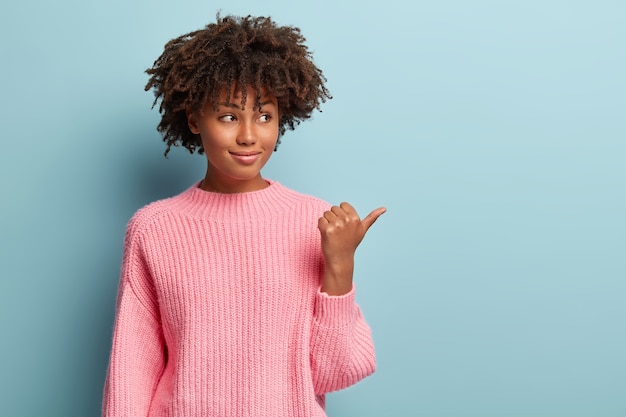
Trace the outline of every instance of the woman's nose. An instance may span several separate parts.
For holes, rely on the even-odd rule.
[[[256,141],[256,136],[253,122],[245,122],[240,125],[240,127],[237,138],[237,143],[240,145],[253,145]]]

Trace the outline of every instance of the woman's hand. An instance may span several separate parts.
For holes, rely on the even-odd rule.
[[[325,292],[330,295],[342,295],[351,291],[354,266],[354,256],[356,249],[373,223],[387,210],[382,207],[378,208],[369,213],[365,218],[361,219],[355,209],[349,203],[343,202],[338,206],[333,206],[330,210],[325,212],[318,222],[318,227],[321,234],[321,242],[325,265],[321,291]]]

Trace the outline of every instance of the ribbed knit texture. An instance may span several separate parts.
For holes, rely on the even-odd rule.
[[[375,359],[370,330],[355,302],[354,290],[343,296],[330,296],[319,291],[323,265],[317,221],[330,205],[318,199],[295,192],[271,180],[270,186],[260,191],[236,194],[211,193],[194,186],[175,197],[150,204],[137,212],[130,221],[126,236],[112,348],[103,401],[103,417],[324,417],[325,393],[352,385],[374,371]]]

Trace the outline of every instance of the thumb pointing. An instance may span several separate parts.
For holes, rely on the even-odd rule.
[[[382,207],[379,207],[371,212],[364,218],[363,218],[361,222],[364,227],[365,225],[365,231],[366,231],[370,228],[379,217],[386,212],[386,208]]]

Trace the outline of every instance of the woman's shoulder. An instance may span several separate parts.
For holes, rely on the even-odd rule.
[[[186,194],[190,191],[187,190],[175,196],[161,199],[151,202],[138,209],[133,215],[129,221],[127,228],[129,233],[138,232],[143,231],[153,226],[151,225],[162,223],[164,219],[171,218],[172,215],[180,212],[181,205],[186,201]]]

